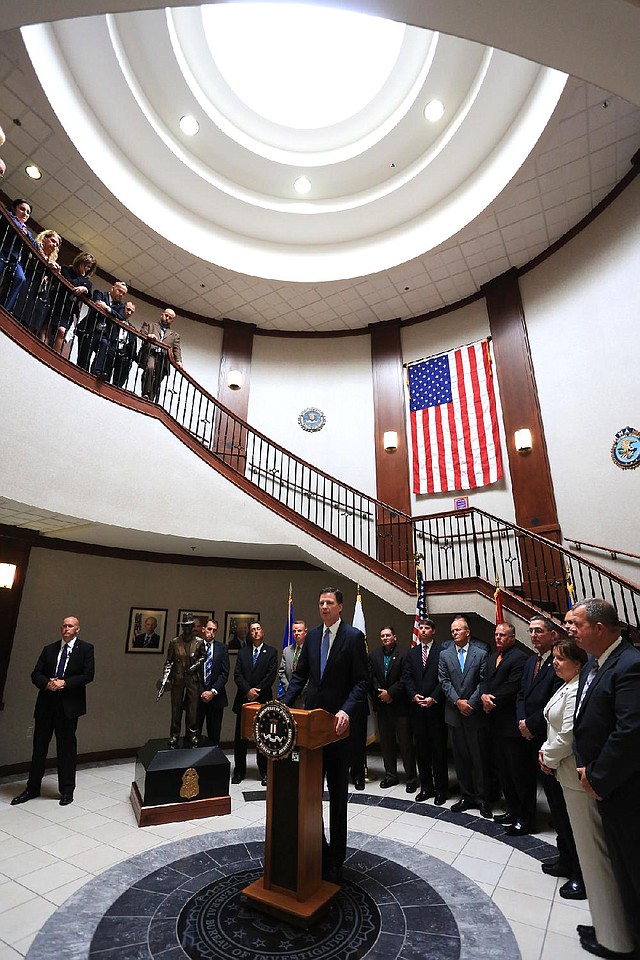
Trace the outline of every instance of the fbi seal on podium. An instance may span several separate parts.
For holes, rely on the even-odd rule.
[[[288,707],[278,701],[270,701],[262,706],[255,716],[254,723],[254,736],[257,749],[268,758],[276,760],[283,759],[289,756],[295,746],[296,738],[296,727],[294,718]]]
[[[626,470],[634,469],[640,467],[640,431],[629,426],[625,426],[615,436],[611,449],[611,457],[614,463],[620,468]]]

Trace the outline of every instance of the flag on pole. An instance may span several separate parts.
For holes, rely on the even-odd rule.
[[[427,607],[424,578],[422,566],[422,560],[418,557],[416,561],[415,578],[416,576],[416,609],[413,630],[411,645],[413,647],[419,643],[418,622],[427,616]]]
[[[503,473],[489,340],[483,340],[409,365],[408,372],[413,469],[413,491],[418,494],[471,489],[493,483],[502,477]]]
[[[357,593],[352,622],[352,625],[361,631],[364,635],[366,640],[366,626],[360,590],[360,586],[358,583],[357,588]],[[369,746],[377,739],[377,714],[369,707],[367,718],[366,745]]]
[[[496,589],[494,593],[495,609],[495,623],[496,625],[504,623],[504,619],[503,612],[501,592],[498,579],[496,582]]]
[[[292,631],[294,620],[294,613],[292,595],[292,585],[290,582],[289,587],[287,613],[287,617],[285,625],[282,646],[283,650],[294,642]],[[285,692],[280,681],[279,680],[278,693],[278,697],[282,697]]]
[[[575,605],[576,601],[575,590],[570,566],[568,560],[565,559],[565,581],[567,596],[568,609],[572,609]]]
[[[357,590],[357,594],[354,611],[352,622],[352,625],[362,632],[366,639],[366,627],[360,591],[360,586],[358,583]]]

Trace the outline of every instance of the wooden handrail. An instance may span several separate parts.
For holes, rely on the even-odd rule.
[[[636,560],[640,560],[640,555],[623,550],[589,542],[582,539],[578,539],[568,536],[564,537],[565,542],[574,544],[575,550],[580,551],[583,546],[594,548],[610,554],[611,558],[615,560],[619,556],[624,556]]]

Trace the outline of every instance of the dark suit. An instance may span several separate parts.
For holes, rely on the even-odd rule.
[[[78,338],[78,353],[77,362],[79,366],[86,370],[90,369],[91,355],[96,352],[89,372],[95,375],[104,375],[107,367],[109,345],[115,331],[116,336],[119,328],[106,316],[100,312],[90,308],[88,312],[78,325],[76,331]],[[124,320],[124,303],[113,300],[109,292],[96,290],[93,294],[93,300],[102,304],[107,307],[110,314],[120,320]]]
[[[527,758],[525,741],[519,733],[516,715],[516,702],[525,665],[530,655],[515,645],[503,652],[498,666],[499,651],[494,652],[489,658],[481,691],[494,697],[495,708],[487,714],[488,750],[492,751],[497,769],[500,786],[505,798],[507,811],[517,821],[522,821],[528,814],[528,797],[521,783],[519,773]]]
[[[633,932],[636,950],[640,950],[640,821],[636,815],[640,798],[640,652],[623,640],[618,647],[609,654],[592,681],[581,704],[582,691],[594,661],[589,661],[581,671],[574,725],[574,742],[577,765],[586,767],[586,776],[594,791],[603,798],[598,804],[606,841],[626,915]]]
[[[241,714],[243,704],[250,702],[266,703],[272,699],[272,687],[276,678],[278,662],[276,649],[263,642],[254,667],[253,662],[253,645],[244,647],[238,652],[234,674],[237,690],[233,705],[233,711],[237,714],[234,747],[234,776],[243,778],[246,774],[246,760],[248,741],[241,736]],[[257,750],[257,764],[262,778],[266,778],[267,768],[267,758]],[[247,701],[246,696],[251,688],[259,688],[258,701]]]
[[[324,673],[320,674],[320,651],[324,626],[317,626],[308,632],[296,671],[283,698],[285,704],[292,705],[308,681],[305,697],[305,709],[321,708],[335,715],[341,709],[351,718],[366,698],[368,682],[368,667],[365,638],[361,631],[341,621],[330,650]],[[330,803],[330,845],[323,839],[323,860],[326,867],[340,869],[346,856],[349,756],[349,737],[326,746],[323,750],[323,763]]]
[[[461,799],[480,804],[490,802],[490,789],[485,752],[485,741],[483,734],[485,719],[481,704],[481,685],[484,680],[488,656],[484,649],[469,641],[463,672],[459,666],[458,649],[454,644],[441,651],[439,666],[439,679],[445,699],[445,721],[450,729],[456,771],[461,793]],[[459,699],[467,700],[473,711],[469,716],[464,716],[455,705]]]
[[[132,646],[135,648],[145,648],[159,649],[160,643],[160,636],[155,631],[149,636],[145,631],[136,635],[135,636]]]
[[[229,674],[229,656],[226,644],[216,641],[210,644],[205,644],[203,656],[207,657],[211,647],[211,662],[209,679],[205,681],[205,663],[201,664],[198,669],[199,694],[208,690],[214,692],[213,699],[206,702],[200,698],[198,702],[197,717],[197,724],[198,736],[202,733],[203,725],[206,719],[207,738],[215,745],[219,745],[224,707],[229,703],[225,689]]]
[[[562,681],[555,673],[552,663],[552,654],[548,653],[537,674],[535,675],[537,656],[531,656],[525,664],[519,691],[516,700],[516,717],[518,721],[525,720],[528,729],[534,737],[530,740],[524,740],[525,748],[518,776],[522,791],[523,817],[522,822],[528,829],[533,830],[536,818],[536,801],[538,778],[539,776],[546,793],[550,791],[555,792],[555,785],[550,783],[551,778],[541,773],[538,760],[538,752],[547,735],[547,725],[543,711],[554,692],[562,685]],[[560,854],[565,852],[559,844]]]
[[[135,332],[113,324],[112,334],[109,340],[107,362],[105,371],[113,384],[121,388],[126,386],[132,364],[138,350],[138,339]]]
[[[416,781],[416,765],[410,716],[410,707],[403,679],[404,656],[395,645],[392,651],[388,669],[385,673],[385,652],[383,647],[375,649],[369,656],[371,687],[371,696],[377,716],[379,737],[386,776],[394,779],[398,778],[397,763],[398,748],[402,759],[407,781]],[[386,690],[392,700],[389,704],[378,698],[378,694],[381,689]]]
[[[48,750],[53,734],[56,736],[58,783],[61,796],[73,796],[75,786],[77,747],[76,733],[78,718],[86,713],[86,685],[94,680],[95,666],[93,645],[76,636],[72,650],[69,654],[64,674],[65,688],[55,692],[46,689],[49,682],[56,674],[56,665],[62,641],[57,641],[44,647],[31,675],[32,682],[39,690],[34,713],[33,755],[26,789],[35,794],[39,793],[45,769]]]
[[[447,730],[444,718],[444,698],[438,677],[439,662],[443,646],[434,640],[430,646],[426,667],[423,670],[421,643],[410,649],[404,660],[403,676],[406,692],[410,702],[410,708],[416,747],[416,756],[422,792],[448,794]],[[420,707],[413,700],[416,694],[433,698],[437,702],[430,707]]]

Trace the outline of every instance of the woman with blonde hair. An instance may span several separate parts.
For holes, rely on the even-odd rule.
[[[35,293],[35,297],[29,311],[29,303],[26,307],[27,327],[45,343],[47,339],[47,324],[51,309],[53,286],[53,274],[47,270],[39,271],[36,263],[36,276],[41,273],[41,278]],[[61,239],[58,233],[53,230],[44,230],[36,236],[35,243],[41,255],[49,267],[57,272],[61,270],[57,261]]]

